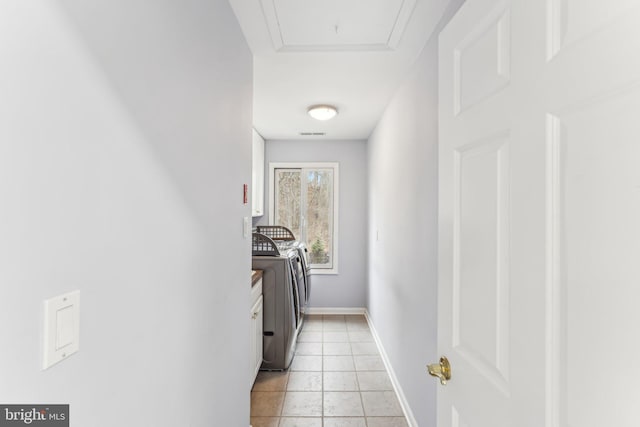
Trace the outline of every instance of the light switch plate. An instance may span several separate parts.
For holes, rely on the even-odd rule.
[[[246,240],[249,237],[251,226],[250,218],[248,217],[244,217],[243,220],[243,236]]]
[[[44,346],[43,369],[46,369],[63,360],[79,350],[79,324],[80,294],[79,290],[46,300],[44,303]]]

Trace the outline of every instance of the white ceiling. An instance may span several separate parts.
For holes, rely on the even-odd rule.
[[[366,139],[371,133],[395,90],[419,54],[440,18],[449,0],[229,0],[254,55],[254,127],[266,139]],[[307,107],[314,104],[333,104],[339,109],[338,117],[326,122],[315,121],[306,114]],[[300,132],[311,133],[326,133],[322,136],[301,136]]]

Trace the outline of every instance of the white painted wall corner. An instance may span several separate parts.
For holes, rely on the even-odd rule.
[[[389,375],[393,386],[403,411],[409,427],[419,427],[405,395],[385,350],[370,317],[367,309],[364,309],[364,314],[366,318],[377,347],[381,355],[381,357]]]

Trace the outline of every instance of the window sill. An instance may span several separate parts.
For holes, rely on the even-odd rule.
[[[338,275],[339,273],[337,269],[316,269],[312,268],[310,272],[310,275]]]

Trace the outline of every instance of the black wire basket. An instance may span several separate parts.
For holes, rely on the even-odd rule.
[[[252,255],[265,256],[279,256],[280,253],[276,244],[272,239],[265,235],[260,233],[253,233],[252,238]]]
[[[256,230],[257,232],[266,236],[273,240],[282,241],[292,241],[296,240],[296,239],[292,231],[288,228],[284,226],[274,225],[259,225]]]

